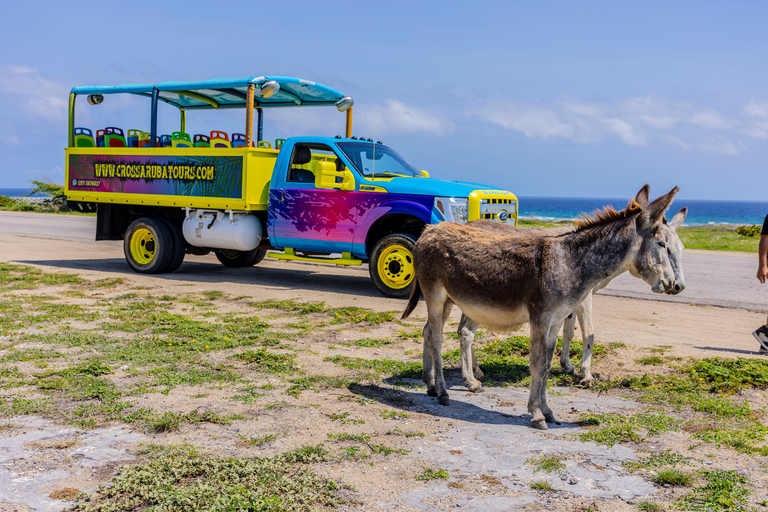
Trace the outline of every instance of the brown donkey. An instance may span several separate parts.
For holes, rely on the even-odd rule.
[[[591,359],[594,340],[594,332],[592,324],[592,295],[609,284],[611,280],[604,280],[584,299],[564,321],[562,329],[563,343],[559,364],[566,373],[575,374],[575,369],[570,362],[570,345],[573,338],[575,324],[578,317],[583,340],[580,370],[582,378],[579,383],[583,385],[591,385],[594,379],[591,373]],[[682,254],[683,246],[676,231],[685,219],[687,214],[687,206],[676,214],[671,221],[661,223],[668,255],[675,274],[675,284],[673,294],[680,293],[685,287],[685,281],[682,269]],[[556,236],[574,231],[577,226],[567,226],[552,228],[519,228],[487,220],[475,220],[466,225],[481,228],[486,230],[520,235],[533,233],[548,236]],[[642,208],[649,204],[649,186],[645,185],[636,195],[635,200]],[[474,331],[464,329],[467,320],[462,316],[459,329],[459,335],[471,336],[472,340],[466,341],[461,346],[472,346],[477,325]],[[484,374],[477,365],[473,347],[472,362],[473,366],[472,371],[474,378],[481,379]],[[470,372],[462,370],[464,375]],[[473,391],[482,391],[482,387]]]
[[[619,212],[609,208],[579,222],[576,230],[556,236],[505,234],[447,222],[427,227],[413,250],[416,284],[402,318],[413,312],[423,291],[428,311],[428,320],[424,330],[424,378],[430,396],[437,396],[440,404],[450,405],[442,371],[442,329],[453,304],[458,306],[465,317],[463,329],[475,330],[478,323],[498,328],[516,329],[529,322],[531,327],[530,373],[531,385],[528,407],[534,428],[547,429],[546,423],[556,421],[546,402],[546,383],[556,342],[557,332],[563,321],[599,283],[627,271],[649,283],[655,293],[673,293],[675,288],[675,274],[668,257],[662,227],[665,212],[678,191],[677,187],[644,208],[633,200],[626,209]],[[472,337],[462,336],[462,368],[473,368],[472,349],[464,346],[466,339],[471,345]],[[478,390],[482,385],[471,374],[464,377],[471,390]]]

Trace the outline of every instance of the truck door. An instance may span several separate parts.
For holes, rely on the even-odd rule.
[[[269,218],[269,232],[277,248],[292,248],[298,251],[329,253],[351,252],[356,222],[357,191],[319,189],[315,187],[315,175],[319,162],[328,161],[343,165],[340,159],[329,146],[317,143],[297,143],[293,148],[288,167],[280,171],[282,174],[276,188],[270,189]]]

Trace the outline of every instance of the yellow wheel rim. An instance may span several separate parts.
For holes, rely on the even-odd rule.
[[[384,249],[378,260],[377,267],[378,274],[380,278],[389,288],[396,289],[401,289],[410,285],[414,276],[413,257],[411,251],[402,245],[393,245]]]
[[[130,247],[131,255],[136,262],[142,265],[146,265],[152,262],[155,256],[156,250],[156,243],[153,235],[147,228],[140,228],[133,233],[130,243]]]

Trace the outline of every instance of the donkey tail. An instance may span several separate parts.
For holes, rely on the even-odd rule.
[[[416,307],[422,294],[422,291],[418,279],[415,279],[415,285],[412,291],[410,296],[409,301],[404,312],[401,317],[401,321],[402,320],[406,319],[413,311]]]

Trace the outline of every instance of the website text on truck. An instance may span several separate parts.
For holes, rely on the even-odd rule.
[[[509,191],[473,183],[434,179],[413,167],[395,151],[381,143],[352,136],[352,98],[326,86],[298,78],[265,76],[192,82],[76,87],[70,93],[68,143],[66,150],[66,193],[71,208],[97,207],[96,240],[123,240],[126,260],[133,270],[143,273],[174,272],[187,254],[205,254],[213,251],[221,263],[230,267],[250,267],[265,257],[346,265],[368,263],[371,278],[381,293],[398,298],[409,295],[413,279],[412,248],[425,225],[446,221],[463,222],[483,218],[513,225],[517,223],[517,198]],[[345,137],[296,137],[269,142],[262,140],[264,108],[332,106],[347,114]],[[83,96],[92,109],[114,94],[142,95],[148,99],[149,129],[112,126],[95,129],[77,126],[74,109],[78,98]],[[212,125],[206,133],[187,134],[186,117],[199,109],[245,109],[244,133],[227,133]],[[163,102],[179,109],[179,132],[158,134],[158,104]]]

